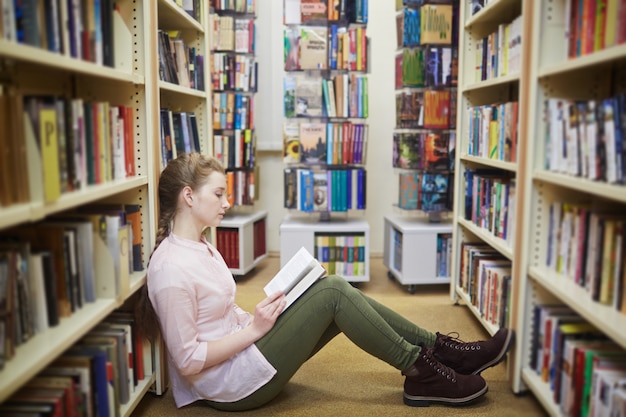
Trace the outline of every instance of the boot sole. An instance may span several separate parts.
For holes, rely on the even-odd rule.
[[[479,375],[483,371],[488,368],[495,366],[504,360],[511,346],[515,339],[515,333],[513,330],[509,330],[507,338],[499,355],[490,362],[487,363],[477,370],[472,373],[475,375]]]
[[[404,393],[403,400],[405,405],[413,407],[426,407],[430,405],[430,403],[436,403],[451,406],[463,406],[477,399],[486,394],[488,390],[488,386],[486,384],[481,390],[469,396],[461,398],[452,398],[429,396],[414,396]]]

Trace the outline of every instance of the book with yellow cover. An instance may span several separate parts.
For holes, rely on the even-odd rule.
[[[453,10],[452,5],[431,4],[421,6],[420,13],[420,27],[421,31],[420,38],[421,45],[432,44],[443,44],[447,45],[452,44],[452,20]]]

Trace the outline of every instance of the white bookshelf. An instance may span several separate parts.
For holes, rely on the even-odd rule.
[[[235,231],[238,239],[238,252],[237,257],[239,264],[239,268],[229,268],[234,275],[245,275],[260,263],[264,259],[268,256],[267,245],[267,211],[261,210],[253,213],[240,213],[230,214],[225,217],[217,229],[228,229]],[[219,251],[223,253],[227,249],[218,247]],[[257,223],[263,230],[254,229]]]
[[[348,282],[366,282],[370,280],[369,241],[370,228],[368,222],[358,219],[343,219],[337,220],[321,221],[316,218],[306,218],[288,217],[281,222],[280,229],[280,257],[281,267],[303,246],[320,261],[315,251],[316,239],[316,235],[327,235],[331,234],[340,235],[356,235],[363,236],[365,240],[364,255],[365,266],[363,275],[343,276]]]
[[[447,249],[442,246],[442,235],[449,235],[451,249],[452,224],[450,222],[432,223],[424,219],[386,215],[384,219],[384,252],[383,263],[388,269],[388,277],[396,280],[403,285],[407,285],[409,293],[415,293],[418,285],[435,284],[450,284],[450,263],[448,262]]]

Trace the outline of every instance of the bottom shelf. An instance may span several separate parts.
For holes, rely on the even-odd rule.
[[[156,378],[154,372],[153,374],[141,381],[139,381],[137,387],[135,387],[135,390],[131,396],[130,400],[127,404],[121,405],[120,410],[120,415],[123,417],[129,417],[155,382]]]

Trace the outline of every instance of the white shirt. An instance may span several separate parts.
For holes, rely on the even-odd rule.
[[[246,397],[264,385],[275,375],[276,371],[254,344],[222,363],[206,369],[207,341],[216,340],[238,331],[250,324],[252,316],[234,304],[236,288],[233,276],[219,252],[203,238],[202,242],[180,238],[171,233],[160,244],[153,254],[149,264],[147,281],[150,299],[160,319],[162,332],[168,353],[168,365],[173,393],[177,407],[181,407],[201,399],[223,402],[233,402]]]

